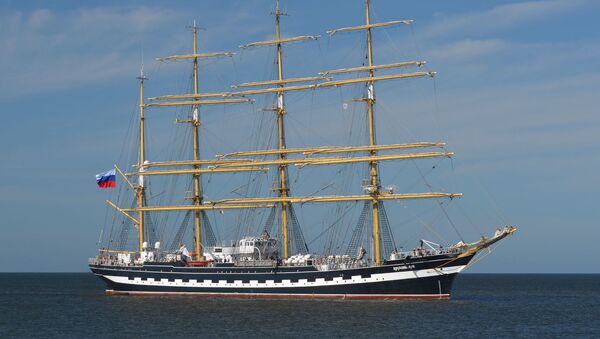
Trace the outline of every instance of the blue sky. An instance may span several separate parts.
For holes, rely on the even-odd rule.
[[[597,173],[600,163],[600,115],[597,108],[600,89],[600,43],[598,18],[600,3],[590,0],[494,1],[410,1],[373,0],[374,21],[415,19],[414,25],[375,32],[377,64],[418,58],[428,61],[427,68],[439,72],[434,80],[404,81],[378,86],[378,119],[386,122],[378,132],[381,142],[444,140],[457,156],[433,179],[438,186],[464,192],[460,209],[469,239],[476,240],[479,234],[467,231],[473,223],[487,234],[506,222],[518,225],[520,231],[470,270],[474,272],[600,272],[597,257],[600,215],[595,199],[600,187]],[[199,45],[206,51],[236,51],[234,59],[203,64],[203,91],[220,91],[235,83],[269,79],[272,74],[272,48],[238,51],[237,45],[273,37],[272,1],[85,1],[0,1],[0,160],[0,271],[85,271],[87,257],[95,255],[97,238],[106,213],[104,202],[108,194],[95,188],[94,174],[110,168],[119,158],[137,100],[136,78],[142,59],[149,77],[148,96],[186,92],[188,83],[187,64],[166,65],[155,62],[156,57],[188,52],[191,44],[187,27],[195,19],[202,28]],[[320,41],[286,47],[286,76],[309,76],[326,69],[360,65],[364,36],[349,34],[328,38],[325,30],[363,23],[363,1],[281,1],[290,16],[283,19],[283,36],[322,35]],[[288,96],[290,145],[312,145],[302,131],[314,132],[314,143],[337,143],[339,115],[327,114],[327,110],[343,114],[344,106],[355,92],[331,91],[336,101],[327,106],[324,96]],[[214,136],[213,149],[233,149],[246,145],[250,134],[246,127],[264,102],[258,102],[250,113],[242,107],[207,110],[205,129]],[[171,124],[175,116],[163,111],[153,116],[157,125]],[[233,132],[227,143],[217,138],[222,130]],[[164,139],[158,128],[153,140],[158,144]],[[410,181],[397,180],[400,188],[409,187]],[[310,212],[301,212],[301,218],[311,221]]]

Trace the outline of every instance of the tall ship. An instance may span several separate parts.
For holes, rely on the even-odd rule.
[[[461,194],[430,189],[425,192],[398,192],[394,186],[385,186],[382,166],[452,157],[444,142],[377,143],[376,128],[389,123],[376,118],[376,85],[403,79],[433,77],[436,72],[422,71],[425,61],[398,61],[394,63],[375,64],[373,31],[391,26],[412,25],[412,20],[372,22],[370,0],[364,2],[364,22],[358,25],[327,31],[331,39],[344,32],[364,35],[365,57],[362,65],[325,71],[306,77],[284,77],[284,48],[287,44],[320,39],[316,36],[288,37],[281,32],[282,11],[278,0],[274,9],[275,30],[274,39],[241,45],[241,50],[268,47],[276,53],[272,79],[237,84],[223,92],[201,92],[199,69],[203,60],[233,57],[233,52],[199,52],[197,25],[192,25],[192,53],[159,58],[165,62],[178,61],[192,65],[189,92],[146,98],[144,91],[147,79],[142,71],[139,77],[139,105],[136,109],[129,162],[97,176],[98,186],[113,189],[116,181],[122,182],[111,200],[97,256],[88,260],[91,271],[105,282],[107,294],[143,295],[195,295],[215,297],[368,299],[449,299],[454,278],[472,263],[481,252],[516,231],[515,226],[502,226],[489,236],[484,236],[472,242],[455,241],[445,245],[421,238],[412,246],[402,239],[408,233],[394,228],[386,210],[401,207],[393,202],[434,201],[443,209],[443,202],[459,198]],[[305,148],[287,144],[286,129],[302,119],[302,112],[294,112],[292,123],[285,98],[294,93],[318,92],[355,85],[362,93],[350,103],[358,108],[360,140],[338,142],[337,146],[315,145],[309,130],[303,135],[313,143]],[[211,138],[228,138],[235,130],[211,130],[208,107],[250,104],[261,98],[274,104],[262,109],[261,124],[248,126],[255,138],[233,152],[207,155],[203,143],[210,143]],[[176,126],[187,131],[175,135],[170,152],[152,152],[151,140],[162,136],[152,136],[147,124],[147,113],[178,108],[182,117]],[[303,172],[316,167],[333,169],[333,179],[339,179],[348,168],[353,174],[337,181],[337,194],[326,194],[328,185],[306,195],[298,194],[302,182],[322,181],[318,174]],[[319,235],[323,249],[319,254],[304,237],[309,226],[313,229],[321,227]],[[310,211],[311,225],[302,225],[297,209],[312,205],[323,206]],[[248,181],[242,188],[227,193],[228,175]],[[216,223],[224,215],[233,215],[226,225]]]

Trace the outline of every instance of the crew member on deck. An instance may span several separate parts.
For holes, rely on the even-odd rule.
[[[189,252],[186,247],[185,244],[181,244],[179,249],[178,252],[180,255],[181,253],[181,259],[184,261],[188,261],[190,257],[189,256]]]

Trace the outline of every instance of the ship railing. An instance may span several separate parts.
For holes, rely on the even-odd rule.
[[[234,265],[238,267],[254,267],[258,266],[263,267],[276,267],[277,265],[277,261],[275,260],[268,259],[264,260],[240,260],[234,261]]]
[[[399,251],[393,252],[390,256],[390,260],[400,260],[404,259],[408,257],[414,258],[415,257],[424,257],[440,255],[451,255],[458,254],[464,251],[464,249],[459,247],[450,247],[438,249],[422,248],[421,246],[420,248],[416,248],[411,251]]]
[[[331,255],[332,256],[323,256],[317,257],[313,259],[313,266],[320,270],[343,269],[347,269],[364,267],[369,265],[369,261],[364,258],[360,259],[346,255],[339,255],[335,256]]]
[[[129,256],[119,256],[119,253],[115,252],[115,253],[105,251],[93,258],[88,258],[88,264],[93,265],[120,266],[126,267],[129,266],[138,266],[144,263],[143,262],[138,252]],[[173,263],[193,259],[189,256],[186,256],[178,251],[153,251],[153,253],[149,260],[153,262],[168,263]]]
[[[127,257],[129,258],[127,261],[126,257],[119,257],[118,253],[112,253],[104,252],[94,257],[88,259],[88,264],[92,265],[115,266],[133,266],[137,265],[136,262],[140,255],[134,255]]]

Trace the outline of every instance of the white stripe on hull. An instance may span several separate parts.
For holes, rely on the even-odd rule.
[[[169,292],[137,291],[123,291],[105,290],[108,295],[137,295],[160,296],[192,296],[215,297],[238,298],[245,298],[256,299],[260,298],[271,299],[338,299],[361,300],[377,299],[381,300],[398,299],[448,299],[451,294],[312,294],[290,293],[240,293],[236,292],[228,293],[202,292]]]
[[[140,277],[136,277],[132,280],[124,276],[117,276],[105,275],[104,277],[115,283],[142,286],[176,287],[193,288],[284,288],[333,286],[359,284],[365,284],[379,282],[393,281],[431,277],[462,272],[466,265],[432,269],[428,269],[409,271],[404,271],[372,274],[369,278],[364,278],[360,276],[354,276],[349,279],[344,279],[341,277],[336,277],[331,280],[327,281],[322,278],[318,278],[314,281],[309,282],[307,279],[299,279],[296,283],[289,280],[283,280],[279,282],[268,280],[262,284],[255,280],[244,283],[240,280],[236,280],[232,283],[229,283],[225,280],[219,280],[217,283],[210,280],[201,280],[191,279],[185,283],[182,279],[177,279],[170,281],[164,278],[159,280],[152,278],[143,281]]]

